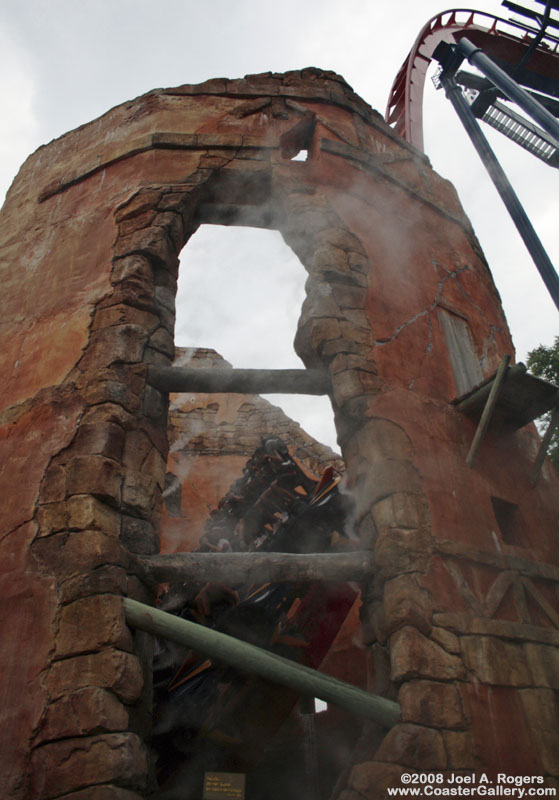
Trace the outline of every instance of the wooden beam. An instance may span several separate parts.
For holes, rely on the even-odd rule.
[[[375,720],[390,728],[400,720],[400,708],[397,702],[386,699],[255,646],[201,625],[194,623],[131,599],[124,598],[123,603],[127,623],[131,626],[190,648],[229,665],[248,675],[255,675],[274,683],[286,686],[302,694],[321,699],[360,716]]]
[[[252,583],[316,581],[360,581],[370,577],[373,567],[372,553],[356,551],[343,553],[296,554],[267,552],[263,553],[181,553],[168,555],[136,556],[135,562],[142,577],[147,583],[155,584],[166,582],[223,582],[231,584]]]
[[[328,373],[321,370],[291,369],[266,370],[262,369],[199,368],[158,367],[149,366],[147,373],[147,380],[154,387],[163,392],[194,392],[217,393],[262,394],[280,393],[288,394],[328,395],[331,391],[331,385]]]
[[[543,437],[538,453],[535,464],[530,475],[530,481],[532,486],[535,486],[540,473],[554,432],[559,424],[559,404],[557,405],[552,414],[551,419]],[[557,401],[559,403],[559,394],[558,392]]]
[[[481,444],[489,427],[493,413],[497,403],[501,389],[505,380],[511,357],[510,355],[505,355],[502,359],[496,374],[492,383],[490,391],[467,457],[466,462],[468,468],[472,469],[474,465]]]

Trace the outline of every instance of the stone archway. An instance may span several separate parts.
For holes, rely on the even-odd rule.
[[[220,183],[227,185],[226,200],[236,182],[218,172],[196,188],[162,187],[141,190],[115,212],[118,228],[111,281],[113,288],[94,309],[90,340],[72,376],[82,397],[89,398],[72,442],[49,463],[38,500],[40,527],[31,550],[42,564],[51,568],[59,553],[78,552],[78,563],[67,556],[58,569],[58,590],[62,603],[57,615],[57,656],[49,673],[53,687],[61,681],[60,673],[72,670],[71,703],[107,705],[105,725],[118,729],[129,702],[140,703],[141,677],[115,596],[122,592],[128,553],[157,553],[158,516],[166,459],[166,399],[145,381],[145,364],[171,364],[173,345],[174,298],[178,265],[177,256],[187,240],[189,230],[219,214],[239,221],[252,212],[248,181],[237,175],[244,203],[221,203]],[[309,196],[282,197],[263,201],[269,218],[271,208],[286,239],[291,243],[310,274],[295,347],[307,365],[330,369],[337,420],[346,418],[344,436],[362,443],[364,432],[357,414],[343,411],[348,403],[378,390],[380,384],[371,355],[372,332],[351,316],[364,310],[369,268],[363,247],[325,202]],[[126,734],[103,734],[95,743],[97,748],[118,746],[137,766],[140,750],[129,756],[127,750],[140,747],[137,736],[148,732],[143,726]],[[357,489],[356,526],[370,548],[374,543],[374,525],[366,493]],[[47,708],[43,732],[56,725],[51,720],[68,711],[66,699],[57,697]],[[130,575],[127,593],[147,599],[137,580]],[[349,476],[359,487],[361,462],[355,456]],[[87,685],[81,688],[77,673],[85,670]],[[144,681],[149,681],[149,665],[143,661]],[[38,751],[42,756],[50,750],[43,744]],[[77,527],[92,526],[94,530],[72,530]],[[257,196],[260,206],[262,191],[258,184]],[[124,673],[127,686],[119,686]],[[115,694],[125,707],[114,701]]]

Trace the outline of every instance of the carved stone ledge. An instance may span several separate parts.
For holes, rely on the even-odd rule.
[[[498,620],[479,617],[465,613],[446,613],[434,613],[433,618],[434,624],[459,634],[468,634],[489,635],[504,638],[540,642],[548,644],[559,645],[559,630],[506,620]]]
[[[105,169],[121,161],[154,149],[167,149],[204,151],[209,148],[217,148],[231,150],[243,148],[268,150],[272,148],[263,141],[255,140],[249,142],[238,135],[192,134],[168,132],[145,133],[123,147],[117,146],[107,149],[98,159],[85,164],[79,172],[75,172],[64,176],[59,180],[44,187],[38,197],[39,204],[55,195]],[[280,144],[275,144],[272,149],[277,149]]]
[[[396,176],[390,167],[393,163],[414,159],[415,153],[410,155],[381,153],[372,155],[358,147],[338,141],[326,138],[320,138],[320,149],[325,152],[353,162],[356,167],[378,176],[393,184],[433,210],[440,215],[455,223],[468,232],[470,227],[466,218],[451,211],[423,193],[404,179]]]
[[[517,571],[526,576],[559,582],[559,567],[549,564],[529,560],[519,556],[483,551],[458,542],[447,540],[439,540],[434,542],[434,551],[439,554],[467,560],[501,569]]]

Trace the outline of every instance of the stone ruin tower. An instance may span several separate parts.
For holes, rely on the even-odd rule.
[[[118,107],[41,148],[24,163],[7,196],[0,224],[3,306],[0,353],[4,378],[1,413],[1,744],[0,794],[7,800],[137,800],[149,794],[151,762],[148,754],[150,687],[149,637],[125,626],[122,596],[153,603],[153,592],[138,578],[131,552],[155,552],[167,456],[167,395],[146,380],[149,366],[170,364],[174,350],[174,304],[179,252],[201,223],[254,226],[279,230],[309,276],[294,347],[307,368],[326,371],[354,514],[355,548],[372,554],[372,570],[362,584],[361,639],[367,649],[368,689],[398,701],[402,719],[388,731],[366,723],[358,748],[331,797],[346,800],[380,797],[407,770],[543,775],[552,786],[559,775],[558,711],[559,665],[557,530],[559,509],[558,478],[548,463],[534,475],[539,439],[529,413],[515,401],[533,390],[520,384],[506,403],[520,371],[511,364],[490,426],[471,448],[494,374],[514,348],[487,263],[452,186],[432,171],[427,158],[403,142],[336,73],[307,69],[156,90]]]

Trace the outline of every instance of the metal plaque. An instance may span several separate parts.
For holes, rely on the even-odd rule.
[[[205,772],[204,784],[203,800],[244,800],[245,796],[245,774],[235,773]]]

